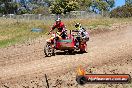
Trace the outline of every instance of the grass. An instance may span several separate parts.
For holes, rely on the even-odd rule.
[[[0,18],[0,48],[5,47],[19,43],[21,43],[25,41],[28,41],[29,39],[33,39],[43,35],[45,35],[45,34],[49,29],[50,31],[50,27],[53,25],[54,21],[53,19],[40,21],[36,20],[29,21],[25,20],[20,20],[10,19]],[[65,24],[68,30],[69,29],[75,29],[74,25],[76,21],[77,22],[78,22],[82,24],[85,28],[96,29],[96,28],[101,26],[105,27],[109,27],[113,24],[116,23],[131,22],[132,20],[132,18],[126,19],[115,19],[111,18],[113,19],[107,18],[99,18],[97,19],[69,19],[71,20],[67,19],[62,19],[62,20]],[[40,28],[44,31],[40,33],[31,32],[32,27],[33,28]]]
[[[43,33],[35,33],[31,32],[31,29],[35,27],[37,28],[41,28],[40,27],[42,24],[42,22],[38,22],[37,21],[35,22],[34,22],[30,21],[32,22],[24,21],[18,22],[17,20],[9,19],[1,19],[0,22],[0,47],[5,47],[16,44],[17,43],[19,43],[27,40],[31,38],[35,38],[41,35],[43,35]],[[44,29],[46,27],[45,25]]]

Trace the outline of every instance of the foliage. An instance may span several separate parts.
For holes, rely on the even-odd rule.
[[[119,18],[126,17],[132,17],[132,5],[128,4],[121,7],[118,7],[111,11],[110,13],[110,17],[117,17],[115,18],[121,17]]]
[[[16,3],[10,2],[7,0],[1,0],[0,3],[0,13],[7,14],[13,14],[17,12],[18,4]]]
[[[54,2],[50,7],[51,14],[52,13],[57,14],[60,13],[58,14],[63,13],[64,13],[77,10],[87,10],[87,8],[91,6],[92,2],[91,0],[55,0]]]
[[[92,7],[92,11],[97,12],[95,13],[100,12],[102,13],[104,11],[109,11],[111,7],[112,8],[113,8],[115,3],[115,1],[113,0],[94,0],[91,7]]]
[[[126,6],[128,4],[132,4],[132,0],[125,0]]]
[[[49,9],[46,7],[39,6],[41,7],[34,8],[31,13],[34,14],[40,14],[49,15]]]
[[[89,9],[92,4],[92,0],[77,0],[77,1],[79,4],[79,10],[85,10],[83,11],[88,10],[89,10]]]
[[[16,13],[18,14],[22,15],[21,14],[31,13],[26,9],[24,8],[20,10]]]
[[[77,9],[78,9],[79,5],[77,1],[69,0],[55,0],[51,6],[50,5],[50,9],[51,13],[55,14],[59,14],[68,12],[73,11]]]
[[[50,7],[50,12],[54,14],[60,14],[64,12],[64,10],[59,4],[61,3],[58,3],[54,2]]]
[[[110,8],[113,8],[115,5],[115,0],[106,0],[109,5]]]
[[[115,0],[42,0],[44,1],[38,0],[29,0],[29,2],[24,1],[26,0],[21,0],[21,1],[18,5],[18,3],[11,2],[13,3],[8,2],[11,0],[0,0],[0,13],[7,14],[13,14],[18,12],[16,11],[19,11],[18,14],[30,13],[39,14],[44,14],[48,15],[46,13],[47,11],[49,15],[49,11],[54,14],[60,14],[64,13],[65,14],[67,12],[78,10],[88,11],[92,11],[98,13],[104,13],[106,11],[110,11],[110,9],[114,7]],[[23,7],[26,9],[21,9]]]
[[[65,12],[68,12],[73,11],[79,8],[79,6],[78,2],[72,1],[70,2],[69,2],[65,8]]]
[[[103,13],[105,11],[110,11],[110,8],[113,8],[115,3],[115,1],[113,0],[93,0],[95,1],[89,0],[55,0],[53,4],[51,5],[50,9],[51,13],[57,14],[64,13],[77,10],[86,10],[90,11],[90,8],[92,8],[92,12],[93,11],[97,13]]]

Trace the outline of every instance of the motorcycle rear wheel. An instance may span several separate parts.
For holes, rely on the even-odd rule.
[[[82,44],[80,48],[80,52],[82,53],[86,53],[87,51],[86,47],[87,49],[87,44]]]

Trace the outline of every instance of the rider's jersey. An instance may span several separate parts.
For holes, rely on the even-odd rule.
[[[65,28],[65,26],[63,22],[59,23],[61,24],[56,24],[56,22],[53,26],[52,29],[53,31],[56,27],[58,30],[58,32],[62,32]]]
[[[80,33],[83,38],[88,38],[89,36],[88,32],[83,28],[82,27],[79,31],[79,35]]]

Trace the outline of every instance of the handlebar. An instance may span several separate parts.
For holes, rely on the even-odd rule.
[[[80,32],[77,30],[72,30],[72,32]]]
[[[61,35],[62,33],[59,34],[58,32],[50,32],[46,33],[49,35],[52,34],[56,34]]]
[[[51,34],[49,31],[48,35]]]

